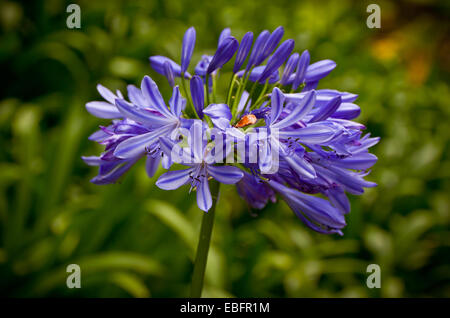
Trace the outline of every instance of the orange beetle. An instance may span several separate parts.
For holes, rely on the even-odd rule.
[[[238,128],[242,128],[253,124],[256,123],[257,119],[255,115],[251,114],[249,114],[244,116],[240,119],[240,120],[234,127]]]

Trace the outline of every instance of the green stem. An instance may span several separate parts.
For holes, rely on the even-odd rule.
[[[210,244],[214,221],[215,211],[216,205],[218,200],[220,184],[217,180],[210,180],[209,184],[213,202],[211,209],[203,214],[203,215],[200,233],[197,249],[192,279],[191,291],[190,298],[199,298],[201,297],[207,260]]]
[[[263,89],[255,103],[252,105],[251,109],[255,109],[259,104],[260,101],[263,100],[264,100],[264,96],[267,90],[269,83],[269,79],[267,79],[265,83],[265,85]]]
[[[209,76],[210,78],[209,74],[206,74],[205,78],[206,90],[206,105],[207,107],[210,103],[209,90]]]
[[[236,97],[233,103],[232,114],[233,119],[238,119],[234,116],[236,115],[237,106],[240,100],[242,92],[244,91],[248,80],[254,67],[253,66],[247,71],[245,71],[245,72],[241,78],[240,85],[238,86],[238,90],[236,96]]]
[[[259,81],[255,81],[251,88],[249,95],[249,96],[246,101],[244,105],[243,110],[245,110],[253,94],[255,89],[258,82]]]
[[[215,79],[217,75],[218,77],[218,74],[219,70],[218,70],[216,75],[211,75],[212,85],[212,99],[215,104],[216,102],[216,81]]]
[[[237,75],[233,74],[230,81],[227,92],[227,97],[226,104],[230,107],[232,107],[232,105],[230,105],[231,99],[232,91],[234,87],[234,83],[236,76]]]

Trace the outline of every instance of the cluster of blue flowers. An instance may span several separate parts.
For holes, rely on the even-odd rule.
[[[213,202],[209,186],[210,178],[225,184],[235,184],[239,194],[252,208],[261,209],[270,201],[275,202],[277,193],[307,226],[320,233],[341,233],[350,205],[346,193],[361,195],[365,188],[377,185],[364,179],[377,158],[367,150],[380,140],[363,133],[365,126],[351,120],[360,114],[360,107],[353,103],[358,95],[327,89],[317,89],[319,80],[327,76],[337,65],[329,59],[310,64],[310,52],[293,53],[294,41],[289,39],[280,44],[284,31],[280,26],[272,32],[262,31],[254,41],[253,32],[246,33],[240,42],[230,34],[230,29],[222,30],[214,56],[203,55],[192,76],[188,71],[196,40],[196,30],[190,27],[184,34],[180,64],[164,56],[150,56],[150,64],[155,71],[165,76],[173,90],[167,104],[155,83],[148,75],[144,77],[139,88],[133,85],[127,87],[128,101],[119,90],[115,93],[99,84],[97,88],[104,100],[86,103],[87,110],[94,116],[112,120],[108,126],[103,126],[88,138],[105,146],[105,150],[100,156],[82,157],[87,164],[99,167],[99,174],[90,181],[96,184],[109,184],[115,182],[142,157],[146,157],[146,170],[149,177],[153,176],[161,163],[163,169],[173,169],[161,175],[156,183],[159,188],[169,190],[188,184],[196,191],[198,207],[208,212]],[[217,103],[216,85],[220,69],[235,56],[226,98]],[[233,153],[240,144],[245,151],[243,155]],[[186,169],[178,169],[179,165],[185,165]]]

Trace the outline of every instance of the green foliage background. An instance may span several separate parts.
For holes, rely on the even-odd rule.
[[[343,237],[319,235],[306,228],[283,203],[271,204],[262,211],[250,211],[231,186],[223,188],[217,212],[204,296],[291,297],[385,297],[450,296],[449,233],[449,174],[450,170],[449,123],[450,86],[449,1],[377,1],[381,8],[382,28],[378,30],[366,28],[366,7],[371,1],[218,0],[170,1],[80,1],[82,29],[72,31],[66,27],[66,6],[73,1],[50,0],[46,1],[0,2],[0,58],[2,79],[0,107],[0,294],[8,296],[33,297],[184,297],[188,295],[193,259],[202,212],[196,208],[195,197],[183,189],[168,192],[159,190],[145,174],[142,161],[116,185],[96,186],[88,182],[97,172],[82,162],[79,156],[99,154],[102,148],[86,139],[103,122],[87,113],[83,104],[100,98],[95,89],[97,83],[124,91],[127,83],[138,84],[145,73],[155,78],[166,97],[170,92],[167,81],[149,68],[148,56],[158,54],[180,59],[182,35],[191,24],[197,28],[197,43],[192,64],[205,52],[213,53],[221,30],[228,26],[239,40],[248,29],[257,32],[283,25],[286,31],[285,38],[295,38],[297,51],[310,50],[312,62],[329,57],[339,65],[319,86],[358,93],[362,113],[358,120],[367,126],[372,135],[383,137],[373,151],[380,158],[368,179],[380,184],[359,197],[351,197],[352,208]],[[82,289],[66,288],[66,265],[78,263],[82,270]],[[382,273],[381,289],[368,289],[365,284],[367,264],[380,264]],[[221,76],[228,79],[229,70],[225,69]]]

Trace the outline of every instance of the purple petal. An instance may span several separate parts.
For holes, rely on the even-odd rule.
[[[99,166],[101,164],[102,160],[97,156],[81,156],[82,159],[87,165],[92,166]]]
[[[234,166],[218,166],[208,165],[207,169],[209,174],[216,180],[224,184],[234,184],[238,182],[243,176],[243,172],[238,168]]]
[[[113,169],[111,169],[108,173],[99,175],[90,180],[93,183],[97,185],[103,185],[110,184],[115,182],[126,172],[134,165],[139,158],[136,158],[132,160],[118,165]]]
[[[340,96],[337,96],[331,100],[325,105],[319,108],[318,110],[314,115],[309,121],[310,122],[315,122],[324,120],[330,117],[337,110],[340,105],[342,100]]]
[[[230,28],[227,28],[223,29],[219,37],[218,43],[218,47],[220,47],[224,40],[228,37],[230,37],[231,33],[231,32]]]
[[[161,150],[165,155],[165,157],[169,157],[173,161],[182,164],[190,164],[193,162],[193,158],[192,158],[190,153],[185,148],[181,148],[179,145],[169,138],[167,137],[160,137],[159,139],[159,143]]]
[[[237,40],[233,37],[226,37],[222,42],[220,46],[217,50],[210,63],[209,64],[206,72],[209,74],[221,67],[232,58],[237,49],[239,44]]]
[[[99,142],[111,135],[108,135],[104,130],[100,129],[91,134],[88,138],[89,140]]]
[[[285,98],[281,90],[276,87],[275,87],[272,92],[271,97],[271,113],[270,122],[269,124],[275,123],[281,113],[282,112]]]
[[[310,56],[309,51],[305,50],[298,61],[298,63],[294,79],[293,80],[292,89],[296,91],[300,84],[304,82],[305,77],[306,73],[310,60]]]
[[[233,69],[233,73],[237,73],[243,64],[249,52],[252,45],[253,37],[253,33],[251,32],[247,32],[243,37],[240,44],[237,52],[236,57],[235,63]]]
[[[265,65],[261,65],[263,66],[258,66],[254,68],[250,74],[249,79],[249,81],[254,82],[258,81],[264,71],[266,67]],[[274,84],[278,82],[279,80],[279,74],[278,70],[275,70],[271,75],[269,78],[269,84]],[[237,77],[240,78],[244,75],[244,71],[240,71],[236,73]]]
[[[287,131],[284,130],[279,132],[280,138],[288,138],[286,137],[299,138],[299,143],[314,144],[322,144],[327,142],[331,140],[335,135],[336,131],[328,125],[309,125],[309,126],[295,130]]]
[[[168,81],[170,86],[173,87],[175,86],[174,74],[169,62],[165,61],[163,65],[164,73],[164,74]]]
[[[250,96],[248,92],[244,90],[239,101],[237,109],[238,113],[242,113],[240,112],[244,111],[244,106],[247,105],[245,111],[246,111],[250,108],[251,104],[251,100]],[[250,97],[250,99],[247,103],[247,101]]]
[[[105,87],[100,84],[98,84],[97,87],[97,89],[101,96],[107,101],[112,104],[114,104],[114,102],[117,97],[117,96],[112,93],[109,89]]]
[[[322,107],[335,97],[341,96],[342,103],[352,103],[357,99],[358,95],[346,92],[342,92],[335,90],[323,89],[316,90],[316,100],[315,107]],[[296,93],[284,94],[288,102],[292,102],[299,103],[304,96],[310,92],[305,90],[304,92]]]
[[[281,129],[290,126],[302,119],[305,115],[309,113],[315,103],[316,95],[315,91],[309,91],[300,101],[298,105],[295,105],[295,107],[288,116],[283,119],[277,123],[273,124],[271,127]]]
[[[305,218],[314,223],[324,230],[328,230],[333,229],[338,230],[342,228],[346,225],[343,215],[327,201],[321,198],[305,194],[293,189],[292,189],[272,180],[268,182],[285,200],[297,216],[304,220]],[[317,230],[317,227],[312,229]],[[312,224],[306,224],[309,226]]]
[[[289,165],[295,172],[304,177],[308,179],[311,179],[316,177],[316,173],[314,167],[307,161],[301,157],[296,155],[292,156],[290,155],[286,155],[288,156],[284,156],[284,158]]]
[[[333,164],[336,166],[349,169],[364,170],[368,169],[374,165],[377,161],[377,157],[374,155],[370,153],[359,153],[361,154],[353,155],[353,156],[338,160],[333,161]]]
[[[290,76],[293,72],[298,63],[299,55],[298,53],[293,53],[295,54],[292,54],[286,63],[286,65],[283,71],[283,73],[280,82],[281,85],[286,85],[287,82]]]
[[[204,109],[203,113],[207,115],[212,118],[221,118],[219,117],[225,118],[229,120],[231,120],[232,116],[231,112],[227,104],[211,104],[206,108]]]
[[[336,185],[331,187],[327,190],[326,194],[329,198],[331,202],[342,214],[346,214],[350,212],[350,204],[349,200],[341,186]]]
[[[156,187],[157,185],[160,189],[167,190],[173,190],[179,188],[179,187],[184,185],[189,182],[190,178],[190,174],[193,170],[191,167],[190,169],[178,170],[170,171],[165,173],[160,176],[156,182]]]
[[[284,27],[280,26],[274,30],[270,35],[267,40],[262,51],[264,51],[263,52],[256,61],[256,65],[260,64],[272,53],[279,43],[284,34]]]
[[[317,89],[317,88],[319,81],[308,82],[307,80],[306,84],[302,90],[302,91],[306,92],[310,90],[314,90]]]
[[[218,129],[224,130],[229,127],[230,127],[230,121],[232,117],[232,115],[228,105],[224,104],[211,104],[206,108],[204,109],[203,113],[209,116],[215,127],[220,128]]]
[[[139,108],[121,99],[117,99],[116,102],[117,109],[126,117],[135,121],[146,125],[150,127],[157,127],[162,125],[166,125],[170,123],[168,119],[147,109],[143,108]]]
[[[338,108],[338,109],[330,116],[334,118],[349,119],[353,119],[359,116],[361,111],[360,107],[358,105],[351,103],[341,103],[341,104]]]
[[[147,133],[130,138],[118,144],[114,152],[114,156],[121,158],[131,158],[142,155],[145,153],[147,147],[154,143],[161,136],[169,133],[173,128],[169,125]]]
[[[189,144],[193,152],[196,162],[202,162],[204,155],[204,148],[206,145],[206,143],[204,139],[206,137],[203,133],[203,122],[199,120],[195,120],[193,124],[190,129],[190,133]]]
[[[375,187],[376,185],[375,183],[364,180],[359,174],[340,168],[332,166],[331,165],[326,168],[315,164],[315,170],[323,177],[336,182],[340,184],[344,187],[346,191],[352,194],[359,195],[364,193],[364,187]]]
[[[148,107],[150,106],[143,96],[141,90],[134,85],[131,84],[127,86],[128,96],[132,104],[142,107]]]
[[[294,47],[294,42],[291,38],[282,43],[274,53],[268,60],[266,67],[258,80],[262,83],[265,82],[267,78],[272,75],[272,73],[276,71],[286,60],[291,53]]]
[[[259,63],[255,63],[259,60],[259,58],[263,51],[263,49],[270,35],[269,31],[265,30],[258,35],[258,36],[253,47],[248,63],[245,70],[249,71],[252,66],[256,66],[260,64]]]
[[[146,172],[149,178],[153,177],[156,172],[158,169],[161,159],[161,157],[159,156],[154,157],[148,156],[147,155],[145,169],[146,167]]]
[[[200,118],[201,119],[203,118],[204,98],[204,88],[203,81],[201,77],[197,75],[196,75],[191,78],[190,83],[190,87],[192,99],[193,104],[197,114]]]
[[[108,103],[107,102],[97,101],[92,101],[94,102],[89,102],[85,105],[88,112],[93,115],[99,118],[111,119],[118,118],[122,118],[123,116],[116,106]]]
[[[173,91],[171,99],[169,100],[170,110],[174,116],[179,117],[180,117],[183,106],[184,104],[185,106],[186,101],[182,96],[181,94],[178,86],[174,86],[176,87],[173,87]]]
[[[165,75],[164,67],[164,63],[167,62],[169,63],[172,69],[174,76],[179,77],[181,77],[181,66],[172,60],[164,56],[151,56],[149,59],[151,67],[158,73],[162,75]],[[185,78],[190,78],[191,76],[187,71],[185,74]]]
[[[141,83],[141,89],[143,96],[151,102],[151,107],[153,108],[165,116],[169,118],[173,116],[169,111],[155,82],[148,76],[144,76],[144,77]]]
[[[314,82],[319,80],[326,76],[336,67],[336,63],[334,61],[330,60],[323,60],[312,64],[308,66],[307,70],[306,71],[305,80],[308,82]]]
[[[203,177],[200,182],[197,189],[197,201],[198,207],[202,210],[206,212],[211,208],[212,204],[212,198],[211,193],[209,187],[208,181],[206,177]]]
[[[182,45],[181,67],[181,73],[184,73],[187,69],[189,65],[195,45],[196,37],[196,32],[194,27],[191,27],[185,32]]]

